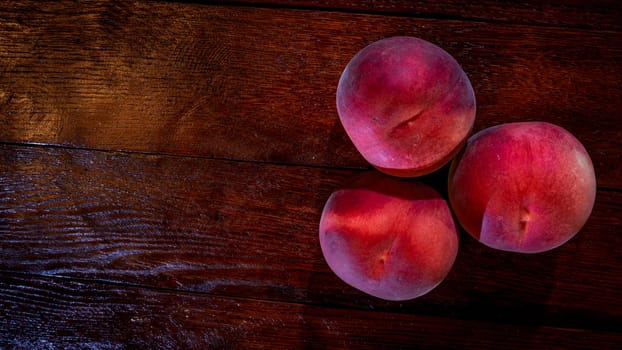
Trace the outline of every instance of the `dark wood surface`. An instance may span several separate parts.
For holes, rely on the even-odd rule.
[[[617,2],[550,1],[543,3],[509,1],[445,2],[370,1],[350,2],[265,0],[240,2],[2,1],[0,10],[0,349],[80,349],[159,348],[168,349],[331,348],[616,349],[622,344],[622,116],[622,12]],[[357,173],[369,167],[353,147],[339,123],[333,100],[340,72],[353,54],[370,42],[391,35],[415,35],[440,45],[459,60],[473,83],[479,105],[475,130],[508,121],[544,120],[566,127],[584,143],[595,163],[599,188],[593,214],[580,235],[556,250],[531,256],[490,250],[463,233],[457,263],[441,286],[421,298],[399,303],[379,300],[350,288],[331,273],[320,252],[317,231],[321,210],[330,193]],[[422,179],[445,193],[447,167]]]

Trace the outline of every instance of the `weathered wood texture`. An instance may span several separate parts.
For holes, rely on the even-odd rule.
[[[401,348],[432,349],[588,349],[597,344],[600,349],[613,348],[622,342],[622,333],[569,329],[540,326],[513,325],[418,315],[400,315],[384,312],[374,312],[216,296],[211,296],[96,283],[86,283],[61,279],[24,277],[0,273],[0,325],[7,336],[0,338],[0,347],[23,349],[264,349],[393,349]]]
[[[245,4],[257,6],[275,6],[309,8],[320,8],[334,10],[359,11],[392,15],[428,17],[435,18],[449,18],[480,21],[503,22],[525,24],[615,30],[622,30],[622,3],[615,0],[601,0],[595,1],[565,0],[527,1],[506,0],[502,1],[490,0],[465,1],[403,0],[373,0],[351,1],[311,0],[189,0],[194,2],[205,3],[230,3]]]
[[[367,167],[348,139],[338,121],[334,103],[335,88],[341,71],[353,54],[372,41],[391,35],[415,35],[436,43],[454,55],[469,74],[477,93],[478,109],[476,130],[504,122],[523,120],[547,120],[569,129],[586,145],[595,163],[600,186],[622,189],[622,131],[619,120],[622,97],[622,42],[619,32],[594,31],[316,11],[242,7],[205,6],[194,4],[107,2],[21,2],[0,8],[0,122],[0,141],[44,143],[91,148],[206,156],[220,158],[344,167]]]
[[[616,348],[622,341],[622,216],[622,49],[620,4],[609,1],[475,1],[468,4],[400,1],[251,0],[226,2],[76,1],[0,1],[0,349],[39,349],[193,348],[197,349],[310,348],[428,348],[527,349]],[[544,120],[566,127],[584,143],[595,163],[599,185],[594,213],[580,234],[562,247],[543,254],[525,255],[493,251],[462,233],[459,256],[448,278],[435,291],[415,300],[398,303],[377,300],[347,286],[333,274],[323,260],[317,238],[319,215],[329,194],[368,165],[354,149],[338,121],[334,105],[335,88],[341,71],[353,54],[368,43],[390,35],[415,35],[436,43],[458,58],[474,84],[478,103],[476,130],[508,121]],[[447,168],[424,178],[444,194]]]
[[[0,246],[2,253],[0,270],[100,280],[190,291],[322,305],[339,305],[362,309],[378,309],[507,322],[601,329],[622,329],[622,302],[618,296],[622,286],[622,235],[622,219],[617,215],[622,208],[622,192],[599,192],[597,204],[589,223],[574,240],[547,254],[525,255],[492,251],[464,235],[457,263],[443,285],[425,297],[406,303],[381,302],[356,291],[342,283],[332,274],[323,260],[317,238],[318,222],[324,202],[332,190],[347,182],[353,171],[223,161],[186,157],[126,154],[44,148],[1,146],[0,151]]]

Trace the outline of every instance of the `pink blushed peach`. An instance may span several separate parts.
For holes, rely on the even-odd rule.
[[[332,271],[346,283],[368,294],[387,300],[408,300],[424,295],[441,283],[450,270],[456,258],[458,247],[458,236],[450,210],[445,200],[432,188],[422,183],[388,176],[375,171],[363,174],[350,185],[331,194],[323,210],[319,230],[319,240],[324,257]]]
[[[476,108],[474,91],[467,76],[455,59],[440,47],[419,38],[402,36],[383,39],[373,43],[358,52],[347,65],[340,78],[337,90],[337,109],[342,125],[356,148],[369,163],[384,173],[402,177],[412,177],[431,173],[449,162],[462,146],[473,126]]]
[[[535,253],[547,251],[562,245],[578,233],[588,219],[594,204],[596,192],[596,179],[592,162],[585,148],[571,133],[560,127],[546,122],[523,122],[504,124],[483,130],[470,138],[463,153],[454,160],[450,170],[448,188],[450,202],[458,220],[466,231],[481,242],[493,248],[512,252]]]

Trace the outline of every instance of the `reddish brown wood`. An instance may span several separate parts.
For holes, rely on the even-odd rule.
[[[193,0],[202,3],[230,3],[245,4],[253,6],[274,6],[329,9],[334,10],[359,11],[391,15],[428,17],[437,18],[450,18],[466,20],[519,23],[524,24],[558,26],[565,26],[612,30],[622,30],[622,9],[620,1],[610,0],[587,1],[583,0],[570,0],[522,1],[511,0],[499,1],[489,0],[465,1],[401,0],[372,0],[352,1],[304,0]]]
[[[512,325],[475,321],[450,319],[415,314],[399,315],[384,312],[342,309],[257,300],[165,291],[52,278],[41,278],[0,273],[0,347],[24,349],[49,348],[85,348],[108,349],[126,348],[203,349],[336,349],[376,349],[415,348],[438,349],[562,349],[611,348],[622,342],[622,333],[582,330],[538,326]]]
[[[416,35],[444,47],[463,65],[474,85],[479,100],[476,130],[504,122],[524,120],[545,120],[566,127],[586,145],[594,160],[600,186],[622,189],[622,136],[619,113],[622,108],[622,42],[618,32],[597,31],[316,11],[146,2],[104,1],[82,3],[25,1],[0,8],[0,106],[0,141],[57,144],[75,147],[206,156],[220,158],[344,167],[363,167],[367,165],[353,147],[339,123],[334,106],[335,88],[342,69],[354,53],[370,42],[391,35]]]
[[[549,253],[533,255],[513,254],[491,250],[463,234],[458,260],[446,281],[437,289],[422,298],[403,303],[384,302],[367,296],[347,286],[331,273],[322,257],[317,237],[319,217],[324,203],[330,192],[347,182],[353,171],[213,160],[198,158],[113,153],[39,147],[0,146],[0,270],[126,283],[179,290],[320,305],[338,305],[361,309],[373,309],[510,323],[611,330],[622,328],[622,305],[618,291],[622,289],[622,277],[618,272],[622,267],[622,220],[618,214],[622,208],[622,192],[599,192],[593,215],[583,231],[569,243]]]
[[[420,1],[237,0],[212,4],[123,1],[0,1],[0,327],[0,349],[97,348],[279,349],[336,348],[610,349],[622,343],[622,235],[622,118],[622,50],[620,5],[609,0],[477,1],[471,3]],[[478,98],[477,130],[507,121],[544,120],[566,127],[584,143],[594,159],[600,188],[592,217],[579,235],[563,246],[545,254],[525,255],[493,251],[462,233],[459,257],[448,278],[434,291],[416,300],[397,303],[374,299],[345,285],[325,266],[316,237],[320,212],[328,195],[367,165],[352,146],[339,123],[334,106],[335,87],[342,69],[354,53],[372,41],[391,35],[415,35],[441,45],[457,58],[472,79]],[[447,167],[423,179],[445,193]]]

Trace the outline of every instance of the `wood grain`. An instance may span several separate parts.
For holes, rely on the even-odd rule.
[[[524,120],[544,120],[566,127],[584,143],[594,160],[600,187],[622,189],[622,134],[619,113],[622,108],[622,40],[617,32],[542,27],[303,10],[124,1],[66,2],[42,2],[26,1],[0,7],[0,123],[0,141],[59,145],[110,150],[122,150],[331,167],[367,167],[339,124],[333,98],[340,72],[354,53],[372,41],[391,35],[416,35],[442,46],[458,59],[473,82],[479,103],[476,130],[504,122]]]
[[[512,325],[466,320],[453,320],[416,314],[400,315],[385,312],[341,309],[247,299],[184,293],[52,278],[42,278],[0,273],[0,321],[3,331],[0,335],[0,347],[23,349],[129,349],[136,348],[155,349],[321,349],[393,349],[400,348],[451,349],[587,349],[597,345],[600,349],[612,348],[622,341],[621,333],[534,326]]]
[[[485,0],[470,1],[466,3],[462,1],[441,1],[421,0],[417,1],[401,0],[374,0],[352,1],[307,0],[194,0],[200,3],[228,3],[245,4],[255,6],[273,6],[311,8],[346,11],[362,11],[387,15],[416,16],[436,18],[451,18],[465,20],[517,23],[535,25],[560,26],[613,30],[622,30],[622,7],[620,1],[610,0],[589,1],[581,0],[572,0],[523,1],[507,0],[503,1]]]
[[[622,118],[622,4],[611,1],[552,0],[447,2],[385,0],[365,1],[287,0],[177,1],[0,1],[0,327],[0,349],[143,349],[394,349],[399,348],[462,349],[611,349],[622,344],[622,235]],[[330,193],[368,166],[353,147],[339,123],[334,105],[335,88],[342,69],[355,52],[376,39],[394,35],[416,35],[442,46],[458,59],[473,82],[479,103],[475,131],[508,121],[544,120],[566,127],[585,144],[595,163],[599,186],[593,215],[578,236],[556,250],[531,256],[490,250],[462,232],[459,256],[449,276],[437,289],[416,300],[396,303],[379,300],[348,287],[332,273],[323,260],[316,234],[321,210]],[[446,195],[447,167],[422,179]]]
[[[555,251],[534,255],[510,254],[489,249],[463,234],[458,260],[448,278],[441,286],[422,298],[403,303],[384,302],[363,294],[345,285],[329,270],[322,257],[317,238],[318,223],[323,205],[330,192],[346,182],[357,171],[254,163],[173,156],[129,154],[43,147],[22,147],[3,145],[0,150],[0,270],[95,280],[223,295],[309,304],[390,311],[402,314],[420,314],[504,323],[604,330],[622,330],[622,303],[620,299],[622,258],[622,220],[618,214],[622,208],[622,193],[599,191],[594,211],[587,225],[577,237]],[[436,176],[425,178],[442,191]]]

